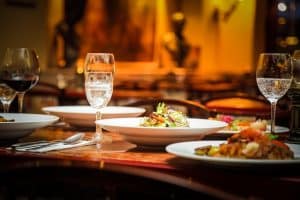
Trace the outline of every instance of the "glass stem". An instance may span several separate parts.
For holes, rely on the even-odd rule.
[[[3,103],[3,109],[4,113],[8,113],[9,111],[10,104],[8,103]]]
[[[97,149],[100,149],[101,148],[101,144],[103,139],[103,135],[101,126],[98,124],[96,124],[96,130],[95,134],[94,139],[95,140]],[[101,110],[97,110],[96,113],[96,120],[100,120],[102,116],[101,112],[99,111]]]
[[[26,92],[19,92],[17,93],[18,99],[18,111],[20,114],[23,110],[23,101],[25,93]]]
[[[271,133],[274,134],[275,132],[275,127],[276,113],[276,107],[277,101],[272,101],[271,104]]]

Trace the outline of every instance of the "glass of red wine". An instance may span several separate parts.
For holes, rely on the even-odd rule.
[[[7,48],[3,61],[2,65],[0,67],[0,80],[6,84],[17,92],[18,100],[18,111],[22,113],[23,107],[23,100],[25,93],[37,84],[39,78],[40,70],[39,64],[38,57],[34,49],[26,48]]]

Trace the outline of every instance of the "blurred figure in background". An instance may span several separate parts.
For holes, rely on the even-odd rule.
[[[173,31],[174,32],[167,33],[164,38],[163,45],[170,55],[172,59],[175,63],[176,67],[184,67],[184,63],[186,58],[187,58],[190,48],[190,46],[186,40],[183,34],[183,32],[186,21],[184,14],[180,12],[176,12],[172,15],[172,19],[171,23]]]
[[[56,25],[54,32],[53,40],[50,52],[50,66],[58,66],[59,68],[72,67],[78,58],[80,50],[80,37],[76,30],[76,26],[81,19],[84,13],[86,1],[84,0],[73,1],[69,0],[65,0],[65,4],[64,19]]]

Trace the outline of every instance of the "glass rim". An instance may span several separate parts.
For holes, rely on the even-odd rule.
[[[32,50],[36,51],[36,48],[28,47],[7,47],[6,50],[10,49],[13,50],[20,50],[25,49]]]
[[[114,56],[113,53],[105,52],[95,53],[97,52],[90,52],[92,53],[87,53],[87,56],[92,55],[110,55]]]
[[[289,55],[289,56],[292,54],[288,53],[273,53],[267,52],[265,53],[260,53],[260,55],[272,55],[276,56],[281,55]]]

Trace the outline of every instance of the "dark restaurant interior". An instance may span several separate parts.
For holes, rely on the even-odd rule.
[[[0,84],[8,85],[16,90],[7,112],[4,102],[0,106],[0,116],[17,116],[11,121],[0,122],[0,177],[0,199],[49,199],[53,200],[66,199],[248,199],[297,199],[300,182],[299,168],[300,164],[300,54],[300,1],[294,0],[86,0],[60,0],[54,1],[40,0],[0,0]],[[142,115],[129,117],[152,117],[156,118],[160,103],[164,103],[191,119],[220,120],[229,124],[234,119],[268,123],[269,131],[273,138],[294,151],[292,160],[261,160],[256,157],[236,160],[196,158],[192,155],[181,155],[171,148],[177,143],[221,141],[230,143],[236,134],[242,134],[242,129],[228,136],[216,129],[204,135],[191,136],[189,130],[162,132],[154,136],[157,130],[147,129],[122,131],[130,122],[124,120],[124,125],[111,128],[105,113],[96,108],[88,122],[88,110],[83,110],[93,104],[88,96],[87,74],[88,57],[89,53],[107,53],[113,56],[113,83],[110,95],[104,107],[113,108],[120,112],[125,108],[144,108]],[[28,48],[34,50],[38,64],[36,78],[23,94],[7,82],[7,48]],[[273,101],[266,97],[258,85],[262,54],[288,57],[287,61],[278,64],[281,74],[275,76],[280,79],[289,79],[288,86],[276,85],[271,86],[287,89]],[[18,144],[37,141],[58,142],[65,147],[44,151],[18,150]],[[25,133],[26,125],[20,125],[16,117],[28,120],[30,114],[36,115],[57,117],[53,122],[33,128]],[[79,132],[84,134],[74,147],[68,145],[64,140]],[[292,66],[289,76],[283,76],[284,64]],[[23,135],[14,138],[7,133],[13,134],[19,125]],[[71,111],[52,111],[53,108],[70,108]],[[20,92],[24,95],[24,105],[20,107]],[[82,108],[79,114],[72,109]],[[4,97],[4,89],[0,88],[0,94]],[[275,129],[281,127],[284,131],[280,132]],[[163,134],[170,134],[169,138]]]

